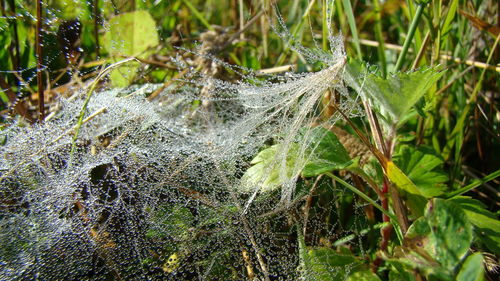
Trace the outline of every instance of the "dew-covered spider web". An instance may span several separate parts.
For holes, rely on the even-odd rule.
[[[14,120],[3,129],[0,164],[0,280],[296,280],[302,277],[298,233],[302,233],[307,244],[313,246],[330,246],[350,242],[352,247],[362,247],[362,235],[346,229],[363,229],[362,214],[363,205],[353,204],[350,209],[345,207],[355,201],[352,195],[323,177],[303,178],[300,172],[315,150],[315,128],[323,128],[326,134],[342,118],[339,111],[350,117],[359,115],[358,98],[344,86],[343,76],[346,59],[341,35],[329,34],[330,52],[302,47],[288,31],[284,20],[278,15],[274,29],[308,64],[321,63],[324,68],[316,72],[269,74],[229,64],[219,57],[212,45],[223,36],[208,32],[203,34],[197,49],[180,47],[171,61],[182,75],[175,76],[168,84],[134,83],[125,87],[114,87],[109,74],[93,92],[89,90],[95,80],[74,82],[78,87],[56,97],[45,123],[30,125]],[[259,152],[277,144],[258,178],[247,179],[252,160]],[[33,60],[27,68],[17,71],[30,76],[21,87],[29,87],[29,80],[35,79]],[[22,17],[34,17],[29,6],[22,10]],[[45,59],[47,67],[59,54],[48,54]],[[76,124],[83,107],[84,113],[81,128]],[[339,269],[339,275],[351,267],[348,262]],[[57,9],[46,6],[48,13],[57,16]],[[324,105],[326,95],[335,109]],[[155,98],[146,98],[154,92]]]

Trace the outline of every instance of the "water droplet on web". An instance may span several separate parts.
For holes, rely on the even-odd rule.
[[[257,183],[251,193],[241,188],[242,175],[251,167],[250,161],[263,148],[275,143],[293,143],[300,130],[311,128],[319,100],[326,89],[344,86],[338,83],[343,57],[310,52],[295,44],[295,48],[311,61],[320,60],[329,66],[319,72],[268,76],[268,80],[258,78],[252,70],[231,66],[207,52],[195,49],[189,61],[181,56],[175,59],[177,65],[188,72],[184,79],[180,78],[157,99],[162,102],[148,102],[139,94],[133,94],[140,86],[95,92],[89,102],[85,117],[97,114],[82,126],[73,152],[73,130],[85,100],[77,95],[71,100],[60,98],[61,108],[54,118],[44,124],[28,128],[12,126],[2,131],[8,141],[0,149],[1,154],[0,165],[2,176],[13,170],[0,184],[0,193],[8,198],[8,210],[1,209],[0,224],[10,226],[0,233],[0,244],[13,246],[0,249],[1,273],[9,279],[30,280],[36,271],[40,280],[108,279],[138,280],[175,278],[196,279],[214,279],[214,272],[221,271],[229,276],[243,267],[242,248],[249,254],[253,270],[262,278],[257,252],[275,275],[285,279],[296,275],[298,260],[295,246],[288,237],[293,230],[290,225],[286,205],[294,199],[298,175],[303,163],[297,163],[292,173],[279,173],[280,188],[273,192],[260,191]],[[285,171],[286,157],[292,145],[277,152],[275,161],[262,172]],[[161,268],[175,252],[177,256],[177,267],[168,275]],[[347,111],[357,103],[342,91]],[[307,157],[305,142],[298,150]],[[225,73],[241,73],[226,80]],[[197,63],[208,67],[199,71]],[[325,230],[321,221],[315,227]],[[325,122],[330,125],[336,122],[333,118]],[[282,31],[281,36],[286,37],[289,33]],[[157,89],[159,85],[145,85]]]

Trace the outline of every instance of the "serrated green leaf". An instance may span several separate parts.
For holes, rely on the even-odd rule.
[[[365,99],[372,100],[374,105],[379,107],[380,112],[383,116],[387,112],[392,120],[397,123],[401,118],[429,89],[432,85],[440,79],[444,72],[438,72],[438,67],[432,68],[424,68],[414,72],[393,74],[385,79],[375,74],[370,74],[362,81],[364,82],[360,92]]]
[[[279,155],[284,152],[281,144],[274,145],[259,152],[255,158],[251,162],[252,166],[246,171],[241,180],[242,184],[241,188],[245,191],[252,191],[257,189],[263,192],[266,192],[274,190],[282,184],[282,179],[284,178],[288,179],[293,177],[296,172],[295,168],[299,166],[304,166],[297,161],[304,161],[304,159],[299,159],[298,153],[300,148],[298,143],[291,143],[287,152],[284,168],[280,160],[281,158]],[[280,177],[280,173],[285,173],[285,174]]]
[[[484,276],[483,257],[481,253],[474,253],[467,258],[464,263],[460,271],[457,276],[456,281],[479,281],[484,280]]]
[[[411,146],[403,145],[394,156],[393,159],[398,166],[409,178],[419,190],[424,197],[429,198],[441,195],[447,187],[444,183],[448,181],[448,178],[445,173],[441,171],[440,167],[444,161],[437,156],[431,148],[423,147],[415,148]]]

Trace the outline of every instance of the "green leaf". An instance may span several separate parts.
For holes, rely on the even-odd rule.
[[[472,227],[465,214],[457,204],[443,199],[433,199],[428,203],[424,217],[417,219],[411,226],[405,236],[405,242],[403,246],[395,248],[393,259],[388,259],[391,263],[396,264],[400,263],[415,269],[418,268],[427,276],[433,276],[442,280],[452,280],[455,273],[456,268],[466,256],[470,247],[472,240]]]
[[[0,89],[0,100],[6,104],[8,104],[9,100],[9,99],[5,92]]]
[[[466,215],[471,223],[474,225],[475,234],[492,252],[496,253],[500,252],[500,222],[494,214],[486,209],[486,208],[480,201],[464,196],[458,196],[448,200],[459,205]]]
[[[244,191],[251,191],[258,189],[263,192],[266,192],[274,190],[282,184],[282,179],[288,179],[293,177],[295,173],[295,167],[299,166],[298,162],[304,159],[299,159],[298,154],[300,148],[297,143],[292,143],[289,147],[286,157],[284,168],[280,161],[281,157],[279,156],[283,151],[283,146],[280,144],[274,145],[259,152],[255,158],[250,163],[255,164],[246,171],[242,178],[242,184],[241,186]],[[285,173],[285,175],[280,176],[281,173]]]
[[[316,176],[329,171],[343,169],[354,163],[350,159],[350,158],[348,153],[335,134],[328,130],[321,127],[316,127],[311,130],[311,135],[308,141],[311,144],[308,150],[312,152],[311,156],[308,160],[302,172],[303,177],[309,177]]]
[[[109,54],[113,57],[115,61],[123,59],[123,56],[129,56],[144,57],[149,49],[160,44],[155,22],[151,16],[147,11],[134,11],[136,12],[124,13],[114,17],[109,22],[109,28],[103,39],[103,44]],[[116,69],[110,74],[113,86],[117,87],[126,86],[130,83],[138,67],[138,63],[131,63]]]
[[[349,274],[349,278],[347,278],[347,281],[381,281],[381,280],[376,274],[369,270],[360,270],[362,271],[357,271],[350,275]]]
[[[484,276],[483,257],[481,253],[474,253],[467,258],[457,276],[456,281],[479,281],[484,280]]]
[[[367,99],[372,101],[374,106],[379,106],[379,112],[383,115],[388,114],[393,123],[397,123],[401,118],[429,89],[432,85],[440,79],[444,72],[438,72],[438,68],[424,68],[413,72],[392,74],[385,79],[375,74],[369,74],[364,80],[360,93]]]
[[[83,13],[85,12],[84,5],[85,2],[81,1],[54,0],[53,0],[51,4],[52,8],[51,11],[53,11],[55,16],[60,19],[69,20],[77,18],[81,18]]]
[[[400,263],[390,261],[391,266],[391,270],[389,273],[389,281],[416,281],[415,277],[412,271],[405,269],[404,265]]]
[[[393,159],[398,166],[416,186],[424,197],[429,198],[441,195],[447,187],[444,183],[448,181],[448,177],[446,175],[440,168],[443,164],[443,160],[437,156],[431,148],[423,147],[415,148],[404,144],[394,156]]]
[[[177,241],[185,240],[189,238],[190,233],[189,229],[191,228],[193,224],[194,218],[192,214],[189,209],[182,206],[171,206],[166,205],[162,206],[152,214],[152,218],[155,223],[153,225],[148,231],[147,236],[151,238],[160,238],[164,239],[169,237],[173,237]]]
[[[448,33],[451,29],[451,24],[454,18],[455,17],[459,2],[458,0],[453,0],[451,4],[449,7],[445,20],[441,28],[441,32],[442,36],[441,39],[444,43],[446,40],[447,35],[448,37]]]
[[[352,255],[341,254],[329,248],[322,248],[308,249],[303,245],[303,249],[301,257],[302,259],[302,277],[306,280],[343,281],[351,272],[355,272],[363,267],[361,262]],[[374,280],[372,279],[364,279],[367,280]],[[350,280],[356,280],[355,278]]]
[[[468,252],[472,239],[472,227],[465,214],[456,204],[442,199],[434,199],[427,205],[426,215],[433,234],[431,238],[435,244],[436,250],[436,260],[444,267],[450,269],[454,268]]]
[[[124,13],[114,17],[109,22],[109,29],[105,35],[106,40],[104,42],[106,50],[113,56],[121,55],[132,56],[138,56],[150,48],[157,46],[159,42],[155,21],[147,11],[134,11],[136,12]]]
[[[259,187],[259,190],[264,192],[273,190],[283,184],[282,180],[291,178],[301,173],[305,177],[310,177],[334,170],[343,169],[355,163],[349,159],[349,155],[336,136],[330,131],[321,127],[316,127],[309,130],[304,130],[298,137],[297,142],[291,143],[286,151],[282,144],[277,144],[261,151],[257,155],[251,162],[252,166],[245,173],[242,178],[242,188],[248,191],[255,190],[255,187]],[[287,153],[284,167],[283,165],[281,153]],[[301,144],[308,144],[304,151],[301,151]]]

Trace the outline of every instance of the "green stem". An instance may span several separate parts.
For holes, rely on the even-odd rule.
[[[500,170],[498,170],[480,179],[479,179],[466,186],[452,192],[446,195],[446,198],[450,198],[461,195],[479,186],[500,176]]]
[[[379,45],[377,49],[381,65],[382,74],[383,78],[386,78],[387,74],[387,65],[385,53],[385,45],[383,37],[381,19],[381,10],[379,2],[379,0],[372,0],[375,10],[375,35]]]
[[[416,30],[423,12],[425,4],[419,4],[417,8],[416,13],[413,19],[411,24],[401,52],[396,63],[395,69],[396,71],[400,70],[402,65],[404,61],[404,59],[408,51],[410,45],[412,41]]]
[[[329,172],[327,172],[324,174],[333,179],[341,184],[351,191],[359,196],[379,210],[390,218],[398,236],[398,237],[402,243],[403,239],[403,236],[401,232],[401,229],[396,216],[383,208],[382,206],[377,203],[371,198],[359,190],[355,187]]]
[[[329,23],[327,21],[328,17],[327,14],[327,10],[328,0],[323,0],[322,5],[322,46],[324,51],[328,50],[328,25]]]
[[[193,5],[190,1],[186,0],[182,0],[182,1],[193,14],[208,30],[213,31],[214,31],[214,29],[206,20],[203,16]]]

